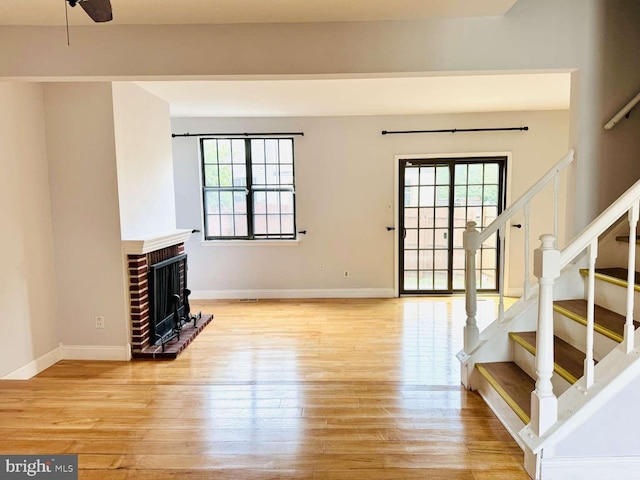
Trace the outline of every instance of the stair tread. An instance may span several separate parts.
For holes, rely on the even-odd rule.
[[[513,362],[495,362],[491,363],[480,363],[475,365],[486,379],[486,376],[482,371],[483,368],[494,380],[487,379],[498,392],[507,402],[514,411],[523,421],[526,424],[530,422],[531,408],[531,394],[535,388],[535,381],[525,372]],[[504,398],[505,393],[510,399]],[[499,388],[495,388],[497,383]]]
[[[625,287],[627,285],[627,281],[628,269],[624,268],[616,267],[610,268],[599,268],[595,269],[595,273],[601,275],[612,278],[624,283]],[[635,277],[634,281],[637,288],[635,289],[640,289],[640,272],[635,272]],[[588,269],[581,269],[580,273],[585,276],[588,275]]]
[[[585,354],[565,341],[554,335],[554,357],[555,369],[557,373],[571,383],[575,383],[579,378],[583,376],[584,366]],[[530,346],[529,351],[535,355],[536,341],[537,335],[534,330],[533,332],[512,332],[510,335],[519,337]]]
[[[617,236],[615,237],[616,241],[624,242],[629,243],[630,237],[630,235],[625,235],[627,236]],[[640,235],[637,235],[636,238],[636,243],[640,243]]]
[[[594,321],[596,325],[615,334],[618,338],[617,341],[622,341],[624,334],[625,317],[598,305],[594,305]],[[568,300],[554,301],[554,306],[558,306],[573,313],[586,321],[587,315],[587,300],[583,299]],[[640,327],[640,322],[634,319],[634,328]]]

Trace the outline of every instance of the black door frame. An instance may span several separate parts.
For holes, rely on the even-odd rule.
[[[464,289],[453,289],[453,265],[454,243],[453,227],[454,219],[453,212],[455,179],[453,173],[456,164],[490,163],[495,162],[499,164],[498,216],[506,206],[510,154],[505,152],[497,153],[464,154],[424,155],[397,155],[395,169],[395,188],[398,204],[395,210],[395,216],[397,228],[395,238],[395,257],[394,282],[396,295],[447,295],[465,292]],[[433,290],[425,291],[404,289],[404,244],[403,240],[405,232],[404,225],[404,164],[413,162],[428,164],[447,164],[450,168],[449,208],[448,247],[448,288],[444,290]],[[502,281],[500,269],[501,256],[500,242],[496,234],[496,278],[495,289],[479,289],[478,292],[493,293],[497,292]]]

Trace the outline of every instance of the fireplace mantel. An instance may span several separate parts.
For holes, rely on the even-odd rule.
[[[192,230],[188,229],[180,229],[169,233],[157,235],[143,236],[145,237],[130,239],[122,239],[123,251],[125,255],[141,255],[182,243],[189,239],[192,234]]]

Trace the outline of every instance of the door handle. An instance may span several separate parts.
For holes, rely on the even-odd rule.
[[[512,227],[520,229],[522,228],[522,224],[511,224],[511,228]]]
[[[387,226],[386,229],[388,231],[393,231],[397,228],[393,226]]]

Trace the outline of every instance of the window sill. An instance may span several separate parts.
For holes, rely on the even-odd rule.
[[[296,246],[300,243],[301,239],[299,238],[294,240],[215,240],[201,241],[200,245],[204,247],[215,247],[238,246],[256,247],[260,246],[279,247]]]

